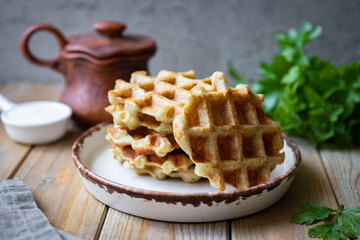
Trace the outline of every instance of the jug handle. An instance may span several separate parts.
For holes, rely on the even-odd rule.
[[[61,71],[60,60],[60,53],[63,49],[66,44],[67,44],[67,40],[63,37],[62,33],[56,28],[50,25],[46,24],[39,24],[32,26],[25,31],[21,39],[21,45],[20,43],[21,50],[24,56],[31,62],[35,64],[43,66],[47,66],[53,68],[54,70]],[[29,48],[28,44],[30,39],[34,33],[38,32],[39,31],[47,31],[53,34],[57,40],[59,44],[59,51],[58,55],[54,58],[49,60],[43,60],[38,58],[33,55],[29,49]]]

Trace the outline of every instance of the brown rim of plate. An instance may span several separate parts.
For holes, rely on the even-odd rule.
[[[246,198],[256,194],[259,195],[265,190],[271,191],[277,187],[282,181],[291,179],[295,174],[301,162],[301,155],[299,150],[295,144],[287,135],[283,133],[283,136],[288,145],[292,150],[296,157],[294,165],[284,174],[276,178],[265,183],[241,190],[234,190],[221,192],[197,193],[180,193],[164,192],[141,189],[128,186],[108,180],[92,172],[84,166],[84,165],[78,158],[79,150],[82,146],[85,138],[91,136],[93,132],[98,131],[105,126],[112,123],[111,121],[107,121],[98,124],[90,128],[77,138],[72,147],[72,157],[75,165],[83,177],[102,188],[110,194],[115,192],[128,195],[133,198],[141,198],[147,200],[153,200],[157,202],[163,202],[171,204],[181,203],[183,205],[191,204],[198,207],[202,202],[210,206],[215,202],[217,203],[225,201],[226,204],[231,203],[241,198]]]

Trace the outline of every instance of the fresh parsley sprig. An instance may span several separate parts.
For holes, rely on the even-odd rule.
[[[325,220],[331,221],[333,216],[333,223],[321,224],[317,225],[313,227],[308,230],[308,236],[314,238],[319,238],[329,240],[345,239],[350,238],[355,238],[360,235],[360,217],[355,214],[360,213],[360,207],[355,207],[344,209],[344,205],[342,203],[337,210],[331,209],[325,206],[324,206],[311,202],[306,203],[306,204],[298,206],[300,208],[304,210],[297,213],[291,218],[290,222],[297,224],[303,224],[307,226],[315,223],[316,221]]]
[[[360,60],[350,65],[345,65],[338,67],[334,66],[331,62],[322,60],[318,56],[309,57],[304,50],[305,46],[321,34],[322,27],[314,27],[306,21],[300,29],[296,30],[292,29],[286,34],[279,34],[275,36],[281,52],[274,56],[272,63],[260,63],[259,72],[261,79],[250,87],[254,92],[265,94],[265,100],[263,106],[266,114],[280,123],[283,131],[290,135],[304,136],[312,140],[315,145],[322,142],[335,142],[339,145],[350,145],[360,144]],[[244,82],[242,77],[229,62],[228,69],[230,75],[239,83]]]

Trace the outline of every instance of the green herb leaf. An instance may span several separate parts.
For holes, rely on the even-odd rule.
[[[259,73],[261,78],[257,83],[252,85],[251,89],[256,93],[262,93],[265,97],[263,107],[266,114],[280,124],[283,131],[290,135],[295,135],[309,138],[316,145],[322,142],[334,142],[340,145],[349,145],[360,144],[360,60],[350,65],[345,65],[338,67],[328,61],[321,60],[317,56],[309,57],[303,48],[310,42],[320,36],[322,30],[321,27],[314,27],[306,21],[299,30],[290,29],[287,34],[277,34],[275,37],[278,42],[280,53],[274,56],[271,63],[260,63]],[[228,66],[230,75],[238,82],[243,84],[243,78],[229,61]]]
[[[304,211],[297,213],[291,218],[290,222],[292,223],[310,225],[317,221],[321,220],[328,219],[332,213],[336,213],[335,217],[332,224],[320,224],[316,226],[309,229],[308,234],[309,237],[325,239],[330,240],[334,240],[351,238],[355,238],[360,235],[360,217],[355,214],[360,213],[360,207],[354,207],[346,209],[343,209],[344,205],[340,205],[336,211],[325,206],[319,205],[315,203],[309,202],[298,207],[304,210]]]
[[[333,212],[335,212],[336,211],[329,208],[312,202],[308,202],[307,204],[298,206],[300,208],[304,210],[304,211],[297,213],[291,218],[290,222],[293,223],[300,224],[304,224],[307,226],[312,224],[317,220],[322,220],[326,218]]]
[[[310,237],[324,239],[328,240],[332,240],[347,239],[346,237],[340,235],[340,233],[341,227],[337,225],[331,224],[324,224],[322,225],[318,225],[308,230],[308,236]]]
[[[360,217],[356,215],[355,214],[360,212],[360,207],[352,207],[354,208],[349,208],[344,210],[340,212],[337,218],[338,224],[340,224],[344,229],[343,233],[344,232],[347,236],[354,237],[360,235]]]
[[[286,75],[283,76],[281,80],[281,83],[286,84],[291,84],[295,82],[300,76],[300,71],[301,71],[299,66],[298,65],[294,65],[296,66],[291,67]]]

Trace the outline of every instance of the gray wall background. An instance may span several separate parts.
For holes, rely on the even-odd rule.
[[[197,77],[207,77],[217,70],[226,72],[226,61],[231,59],[238,70],[245,74],[246,79],[254,81],[258,78],[258,61],[270,61],[274,53],[278,52],[277,44],[273,37],[276,33],[286,32],[289,28],[299,28],[305,20],[323,26],[323,33],[320,38],[308,46],[308,52],[332,61],[338,65],[352,62],[360,58],[360,1],[352,0],[301,0],[297,1],[281,0],[266,0],[206,1],[126,0],[96,0],[58,1],[40,0],[22,1],[0,0],[0,81],[55,82],[63,81],[62,76],[46,68],[33,65],[23,58],[20,52],[19,45],[22,34],[29,26],[39,23],[49,23],[55,25],[66,35],[84,33],[92,31],[92,23],[103,20],[115,20],[127,23],[127,33],[135,33],[151,36],[156,40],[158,48],[157,54],[150,62],[150,71],[154,74],[163,69],[178,71],[193,69],[197,72]],[[38,33],[31,42],[31,48],[39,57],[48,58],[55,56],[58,50],[56,41],[48,33]]]

